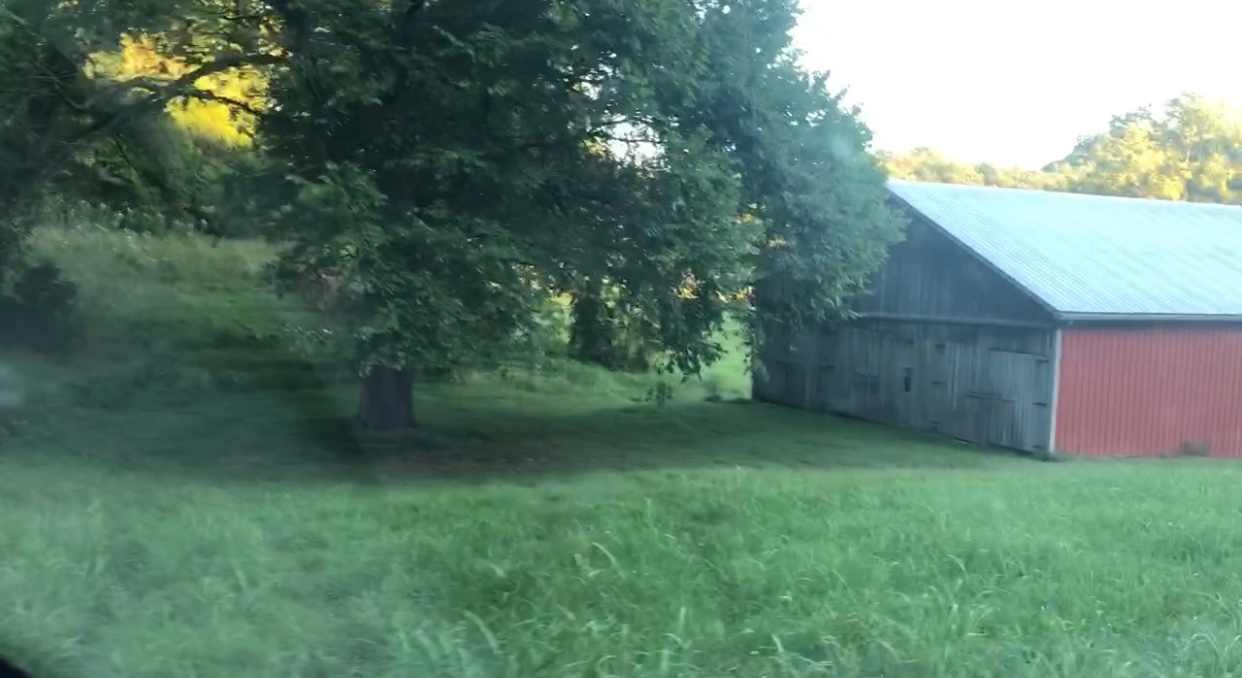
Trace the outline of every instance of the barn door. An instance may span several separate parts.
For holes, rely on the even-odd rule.
[[[849,352],[848,330],[826,328],[820,334],[817,371],[812,407],[818,411],[833,412],[847,412],[849,408],[850,387]]]
[[[1049,360],[1041,355],[994,350],[988,353],[985,377],[990,398],[986,420],[988,444],[1030,451],[1044,450],[1046,446],[1049,393]]]
[[[885,335],[872,329],[858,336],[861,342],[860,351],[862,358],[855,373],[855,383],[854,387],[855,397],[860,399],[861,405],[859,411],[863,417],[876,421],[884,421],[885,404],[883,371],[884,357],[888,341]]]

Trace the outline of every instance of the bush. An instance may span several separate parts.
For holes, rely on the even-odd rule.
[[[79,337],[79,328],[76,321],[77,286],[65,278],[59,268],[49,263],[45,262],[21,267],[17,272],[8,290],[0,295],[0,341],[11,346],[49,353],[63,352],[69,349]]]
[[[701,377],[700,381],[705,393],[705,400],[709,402],[721,402],[723,399],[722,393],[723,387],[721,377],[717,374],[712,373]]]
[[[571,356],[580,361],[597,364],[611,370],[641,372],[647,371],[654,363],[658,351],[645,340],[641,328],[643,319],[619,307],[613,290],[596,290],[578,295],[574,300],[569,348]]]

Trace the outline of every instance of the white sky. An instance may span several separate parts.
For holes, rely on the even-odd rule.
[[[1183,92],[1194,92],[1242,105],[1242,0],[801,0],[804,14],[794,38],[809,68],[830,71],[832,89],[848,88],[847,102],[861,107],[878,149],[900,151],[925,144],[957,160],[1037,167],[1066,155],[1080,136],[1105,130],[1111,117],[1146,104],[1159,104]]]

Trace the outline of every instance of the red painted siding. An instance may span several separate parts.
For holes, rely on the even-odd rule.
[[[1155,455],[1176,453],[1188,445],[1206,444],[1212,456],[1242,456],[1242,327],[1151,327],[1147,328],[1063,329],[1056,427],[1056,449],[1076,455]]]

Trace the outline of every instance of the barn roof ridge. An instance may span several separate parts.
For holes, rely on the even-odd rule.
[[[1091,320],[1110,321],[1144,320],[1199,321],[1242,320],[1242,207],[1236,206],[1060,192],[889,180],[888,189],[898,200],[1063,321]]]

